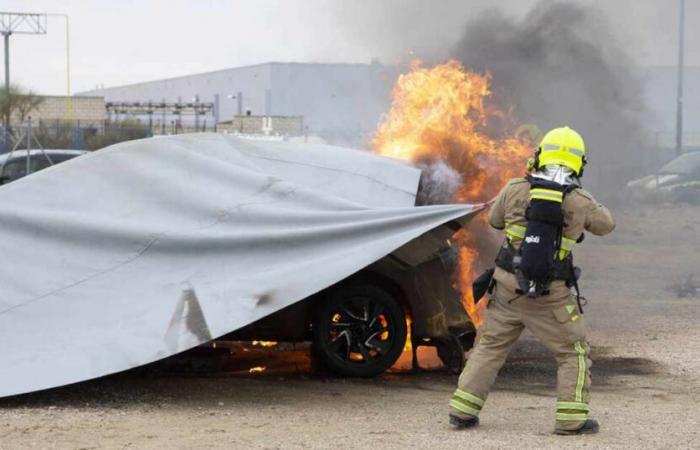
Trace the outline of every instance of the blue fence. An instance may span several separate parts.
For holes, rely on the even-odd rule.
[[[8,152],[20,141],[17,147],[21,149],[27,148],[27,135],[30,131],[30,148],[74,149],[83,150],[95,150],[116,143],[136,139],[151,137],[153,134],[151,129],[147,127],[124,126],[119,124],[107,125],[98,127],[86,126],[69,126],[58,124],[40,124],[32,127],[23,126],[7,128],[0,126],[0,153]]]

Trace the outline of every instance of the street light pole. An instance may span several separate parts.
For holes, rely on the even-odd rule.
[[[679,156],[683,150],[683,95],[684,49],[684,44],[685,0],[679,0],[679,43],[678,66],[677,106],[676,129],[676,152]]]
[[[72,124],[73,118],[73,104],[71,90],[71,82],[70,59],[70,35],[69,18],[68,14],[52,13],[46,15],[50,17],[61,17],[65,19],[66,27],[66,87],[67,91],[66,98],[66,117],[69,124]]]

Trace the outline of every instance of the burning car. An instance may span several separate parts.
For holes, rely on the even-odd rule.
[[[331,368],[343,374],[369,376],[380,372],[392,364],[404,346],[409,329],[413,342],[434,344],[443,358],[450,363],[470,341],[474,329],[451,282],[453,251],[448,239],[485,206],[462,204],[415,207],[421,172],[411,164],[352,149],[316,144],[250,141],[226,135],[201,133],[121,143],[67,162],[0,189],[0,229],[3,258],[0,262],[0,338],[1,342],[0,397],[73,383],[141,366],[185,351],[218,338],[296,340],[313,339],[315,352]]]
[[[686,153],[672,160],[661,168],[656,174],[649,175],[629,182],[627,187],[633,197],[638,200],[657,200],[677,202],[685,202],[693,204],[700,204],[700,150]]]
[[[312,341],[312,352],[322,366],[340,375],[355,376],[374,376],[384,371],[394,364],[404,349],[408,337],[408,348],[415,350],[419,346],[434,346],[444,365],[454,370],[460,370],[464,362],[464,353],[473,345],[476,329],[467,315],[459,293],[454,287],[453,277],[456,269],[456,251],[449,238],[463,226],[464,221],[452,221],[440,226],[336,284],[308,298],[223,337],[222,340]]]

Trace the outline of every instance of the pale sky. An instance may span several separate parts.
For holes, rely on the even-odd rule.
[[[439,59],[459,37],[466,20],[475,17],[487,6],[495,5],[519,17],[537,2],[532,0],[413,0],[67,0],[3,0],[0,11],[63,13],[70,16],[72,91],[77,92],[92,89],[99,85],[111,86],[271,61],[320,62],[367,62],[374,56],[386,63],[407,61],[413,52]],[[618,34],[621,44],[640,65],[676,65],[677,55],[678,0],[575,0],[579,3],[600,8]],[[61,17],[50,17],[47,35],[14,35],[10,37],[11,81],[44,94],[64,94],[66,89],[65,22]],[[686,63],[700,66],[700,0],[686,0]]]

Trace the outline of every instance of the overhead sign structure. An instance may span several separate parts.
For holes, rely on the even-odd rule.
[[[47,34],[47,14],[25,13],[0,12],[0,34],[2,34],[4,39],[5,61],[5,87],[8,93],[10,86],[9,63],[9,37],[13,34]]]

